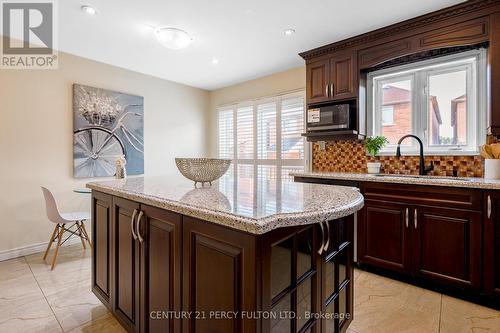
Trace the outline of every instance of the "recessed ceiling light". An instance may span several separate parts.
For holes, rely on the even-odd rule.
[[[212,57],[212,63],[213,65],[217,65],[219,62],[219,60],[218,59],[214,57],[213,59]]]
[[[296,31],[294,29],[290,28],[289,29],[285,29],[284,32],[284,33],[286,36],[290,36],[294,34],[295,34]]]
[[[184,48],[190,45],[194,39],[193,37],[189,35],[186,31],[177,28],[169,27],[159,27],[155,29],[155,35],[160,44],[169,49],[176,50]]]
[[[93,7],[89,5],[83,5],[82,7],[81,5],[81,10],[87,14],[91,15],[95,15],[97,14],[97,10]]]

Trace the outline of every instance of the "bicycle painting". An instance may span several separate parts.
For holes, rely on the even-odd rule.
[[[115,175],[115,161],[124,155],[127,162],[126,168],[128,175],[144,174],[144,129],[143,125],[144,109],[143,97],[97,88],[81,85],[73,84],[74,134],[74,178],[106,177]]]

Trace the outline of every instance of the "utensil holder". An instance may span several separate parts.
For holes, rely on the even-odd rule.
[[[489,179],[500,179],[500,159],[485,159],[485,163],[484,165],[485,167],[484,178]]]

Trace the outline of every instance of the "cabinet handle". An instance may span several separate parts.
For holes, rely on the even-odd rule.
[[[330,96],[333,97],[334,95],[334,83],[331,83],[330,88]]]
[[[409,226],[409,208],[406,208],[405,214],[405,218],[406,228],[410,227]]]
[[[131,220],[130,224],[132,235],[135,241],[136,239],[137,241],[137,236],[134,230],[134,226],[135,218],[137,213],[137,209],[134,209]]]
[[[140,231],[139,229],[142,218],[144,214],[142,210],[139,213],[136,224],[136,230],[137,236],[141,244],[142,242],[143,244],[144,239],[141,235]]]
[[[324,251],[328,250],[329,246],[330,238],[330,231],[329,222],[327,222],[329,221],[325,222],[327,229],[327,240],[324,247]]]
[[[418,212],[416,208],[414,211],[414,228],[417,229],[418,225]]]
[[[325,88],[326,88],[325,91],[326,97],[329,97],[329,85],[327,84]]]
[[[492,208],[491,196],[489,194],[487,201],[487,216],[489,220],[491,218]]]
[[[324,231],[323,222],[320,222],[321,234],[321,240],[322,242],[320,247],[318,251],[318,253],[320,256],[323,252],[324,242],[324,233],[325,235]]]

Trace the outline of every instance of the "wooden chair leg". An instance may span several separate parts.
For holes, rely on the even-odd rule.
[[[53,242],[57,232],[58,232],[59,224],[56,224],[54,228],[53,232],[50,238],[47,248],[43,257],[43,260],[47,260],[46,259],[50,250],[51,246]]]
[[[55,266],[56,261],[58,253],[60,247],[62,242],[62,238],[64,233],[64,224],[60,229],[59,231],[57,247],[56,247],[54,255],[52,262],[51,270],[53,270]]]
[[[83,232],[86,238],[91,249],[92,249],[92,243],[90,238],[87,232],[83,221],[82,220],[81,224]]]
[[[82,227],[83,223],[81,222],[76,222],[78,234],[81,240],[82,245],[85,250],[86,248],[84,237],[85,237],[84,232],[82,235]]]

